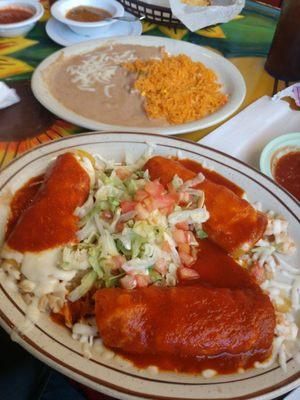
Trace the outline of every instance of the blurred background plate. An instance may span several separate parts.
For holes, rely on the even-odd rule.
[[[213,51],[197,45],[182,41],[152,36],[129,36],[108,39],[97,39],[74,45],[56,52],[44,60],[37,68],[34,72],[32,79],[32,90],[37,99],[49,110],[56,115],[68,121],[85,128],[93,130],[107,130],[120,131],[127,130],[133,132],[152,132],[154,127],[149,127],[123,126],[111,124],[106,124],[90,119],[81,116],[66,107],[55,98],[50,92],[48,86],[43,77],[43,71],[63,54],[66,56],[73,56],[95,50],[95,49],[108,44],[127,44],[158,47],[163,46],[172,55],[185,54],[190,57],[194,61],[199,61],[216,73],[219,81],[222,85],[222,90],[229,95],[229,100],[224,106],[215,112],[199,120],[185,124],[160,127],[154,128],[158,133],[167,135],[191,132],[197,130],[206,128],[222,121],[234,113],[239,107],[243,101],[246,93],[246,88],[244,80],[240,72],[232,63]]]

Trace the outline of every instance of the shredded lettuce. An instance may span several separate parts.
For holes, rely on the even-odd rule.
[[[95,225],[93,221],[89,221],[77,232],[76,236],[77,234],[78,241],[82,241],[86,239],[95,233],[96,233],[97,230]]]
[[[75,211],[75,215],[82,219],[84,217],[93,209],[94,205],[93,195],[94,194],[90,193],[87,200],[86,201],[81,207],[77,207]]]
[[[126,273],[123,273],[113,276],[110,277],[105,280],[105,287],[107,288],[116,287],[120,278],[121,278],[126,275],[124,274]]]
[[[125,247],[120,239],[117,239],[116,242],[116,246],[119,252],[126,257],[131,257],[131,250],[126,249],[126,247]]]
[[[67,270],[84,270],[89,268],[88,254],[86,249],[73,249],[70,247],[66,247],[63,249],[62,258],[62,264],[60,265],[62,269]]]
[[[78,243],[64,247],[60,266],[64,271],[83,270],[85,274],[80,283],[69,295],[70,300],[74,301],[90,290],[97,280],[97,287],[111,287],[118,286],[120,278],[128,274],[147,274],[150,278],[150,284],[169,285],[176,285],[176,269],[182,264],[178,251],[178,246],[173,237],[174,225],[181,222],[188,222],[190,232],[188,246],[195,246],[199,245],[194,235],[202,239],[207,236],[201,225],[210,217],[204,206],[204,195],[201,205],[199,199],[201,191],[193,187],[204,179],[201,173],[193,179],[184,183],[182,179],[175,175],[172,181],[172,190],[166,189],[166,193],[175,191],[179,194],[184,191],[190,194],[190,203],[183,206],[176,204],[170,206],[173,210],[170,215],[169,208],[161,209],[152,209],[148,207],[153,203],[147,203],[148,216],[146,220],[140,220],[138,211],[134,210],[122,214],[121,207],[122,201],[136,201],[136,193],[140,190],[145,190],[145,184],[150,181],[149,170],[143,170],[146,161],[151,157],[154,146],[150,145],[142,156],[136,160],[127,155],[125,165],[111,161],[104,160],[101,156],[95,156],[92,165],[95,177],[92,183],[92,190],[87,200],[82,207],[76,209],[75,214],[79,217],[77,237]],[[154,267],[156,262],[163,259],[168,270],[166,276],[159,273]],[[119,178],[123,172],[124,180]]]
[[[130,195],[130,196],[134,197],[135,194],[138,189],[138,185],[136,179],[129,179],[129,180],[125,182],[125,184],[127,188],[128,192]]]
[[[197,237],[202,240],[208,237],[208,234],[202,229],[197,229],[196,232]]]
[[[180,188],[183,184],[183,180],[179,177],[177,176],[179,175],[175,175],[173,178],[172,183],[173,186],[176,190]]]
[[[89,271],[82,279],[80,285],[75,288],[68,296],[68,298],[71,302],[75,302],[76,301],[82,297],[91,290],[91,289],[96,281],[97,277],[97,273],[94,271]]]
[[[118,207],[119,207],[120,203],[120,200],[119,202],[118,198],[111,196],[108,197],[108,202],[110,206],[110,211],[115,212]]]
[[[134,258],[138,257],[143,249],[144,248],[142,248],[145,243],[147,243],[147,239],[133,231],[132,233],[131,244],[132,251],[131,254],[132,258]]]
[[[162,276],[152,268],[149,268],[148,270],[151,281],[153,283],[157,282],[162,281]]]
[[[140,236],[141,236],[147,240],[147,242],[151,243],[155,243],[155,242],[159,235],[161,235],[161,231],[158,226],[153,225],[146,221],[138,221],[134,224],[133,228],[133,232]]]
[[[144,245],[144,253],[143,258],[138,258],[140,257],[133,258],[122,265],[122,270],[123,268],[126,272],[135,271],[139,271],[148,269],[148,268],[153,266],[159,257],[160,253],[160,251],[157,246],[149,245],[151,244],[148,244]]]
[[[176,224],[181,222],[196,223],[202,223],[208,220],[209,216],[209,215],[208,211],[204,208],[198,208],[196,209],[190,210],[176,211],[169,215],[168,218],[168,222],[172,225],[176,225]]]
[[[103,232],[103,234],[101,236],[102,247],[102,251],[101,253],[102,257],[116,256],[119,255],[116,245],[109,231],[105,229]]]
[[[100,257],[101,252],[101,248],[99,245],[96,247],[90,248],[88,251],[88,259],[89,263],[92,268],[97,274],[98,278],[103,278],[103,271],[101,267],[99,259]]]

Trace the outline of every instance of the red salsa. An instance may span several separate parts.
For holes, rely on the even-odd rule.
[[[0,9],[0,24],[8,24],[21,22],[30,18],[33,16],[33,12],[31,9],[27,8],[7,7],[8,8],[4,8]]]
[[[277,182],[286,189],[294,196],[300,201],[300,151],[293,151],[281,157],[277,162],[275,166],[275,171],[274,175]]]

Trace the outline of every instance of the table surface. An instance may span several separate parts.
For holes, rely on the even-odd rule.
[[[29,149],[42,143],[85,131],[81,128],[59,119],[41,107],[33,98],[30,91],[30,78],[33,71],[38,64],[49,55],[61,48],[48,37],[45,31],[45,24],[50,16],[48,1],[43,0],[46,11],[42,19],[26,37],[10,38],[0,38],[0,79],[17,88],[20,94],[27,98],[27,102],[13,106],[5,111],[0,111],[0,168],[4,167],[13,159]],[[164,36],[180,40],[188,41],[199,45],[208,47],[228,58],[241,72],[246,82],[247,90],[247,95],[240,110],[265,94],[271,95],[284,86],[285,82],[277,82],[264,71],[264,64],[275,29],[279,14],[278,9],[248,0],[242,13],[233,20],[226,24],[222,24],[206,28],[193,33],[184,28],[175,30],[149,23],[143,21],[143,34],[148,35]],[[198,140],[217,127],[217,125],[211,128],[179,136],[192,140]],[[33,122],[31,118],[26,119],[26,126],[18,126],[18,116],[25,114],[29,116],[34,114],[36,118]]]
[[[45,142],[69,135],[84,132],[82,128],[75,126],[52,115],[40,106],[33,98],[30,92],[30,78],[34,69],[41,61],[54,52],[61,48],[48,37],[45,31],[45,24],[50,16],[48,0],[42,0],[46,10],[42,19],[26,37],[10,38],[0,38],[0,78],[26,95],[29,100],[0,112],[0,169],[8,164],[12,159],[33,147]],[[183,40],[211,48],[215,51],[222,54],[238,67],[245,79],[247,88],[247,95],[240,110],[257,99],[266,94],[270,95],[285,83],[277,82],[264,71],[265,58],[269,49],[279,15],[279,9],[248,0],[242,13],[228,23],[205,28],[193,33],[184,28],[175,30],[149,23],[143,21],[143,34],[147,35],[166,36],[179,40]],[[198,140],[218,126],[215,126],[204,130],[182,135],[182,137],[192,140]],[[26,122],[21,127],[18,123],[23,115],[27,115]],[[29,117],[34,114],[34,121]]]

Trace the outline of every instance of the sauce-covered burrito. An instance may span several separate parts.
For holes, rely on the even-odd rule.
[[[273,307],[268,296],[264,295],[260,289],[234,289],[214,288],[202,286],[169,288],[154,287],[148,288],[143,288],[132,291],[125,291],[119,288],[99,290],[96,294],[96,317],[99,331],[105,345],[114,349],[118,349],[130,354],[163,356],[170,355],[185,358],[191,358],[195,362],[195,358],[203,356],[219,356],[223,354],[240,356],[239,366],[244,367],[247,363],[248,359],[258,354],[258,359],[263,360],[271,353],[275,324],[275,316]]]
[[[233,191],[222,185],[213,182],[203,176],[193,187],[200,189],[205,193],[205,204],[210,215],[209,219],[203,223],[204,228],[210,238],[232,255],[238,255],[251,249],[258,240],[262,237],[267,225],[267,219],[264,214],[256,210],[245,200],[236,195]],[[158,156],[152,158],[146,163],[144,167],[149,173],[152,179],[160,179],[160,182],[165,185],[169,184],[176,175],[184,181],[189,181],[196,178],[197,174],[177,161]]]
[[[57,267],[62,257],[62,250],[64,246],[78,241],[76,234],[78,230],[78,218],[75,214],[76,208],[81,206],[86,200],[90,191],[92,176],[90,168],[84,166],[79,157],[71,153],[66,153],[59,156],[50,166],[44,175],[26,185],[13,200],[11,206],[11,214],[6,235],[6,241],[1,253],[1,257],[4,263],[19,265],[22,275],[35,286],[36,301],[47,293],[66,291],[63,283],[71,280],[75,276],[76,271],[66,271]],[[31,196],[30,201],[27,196]]]

